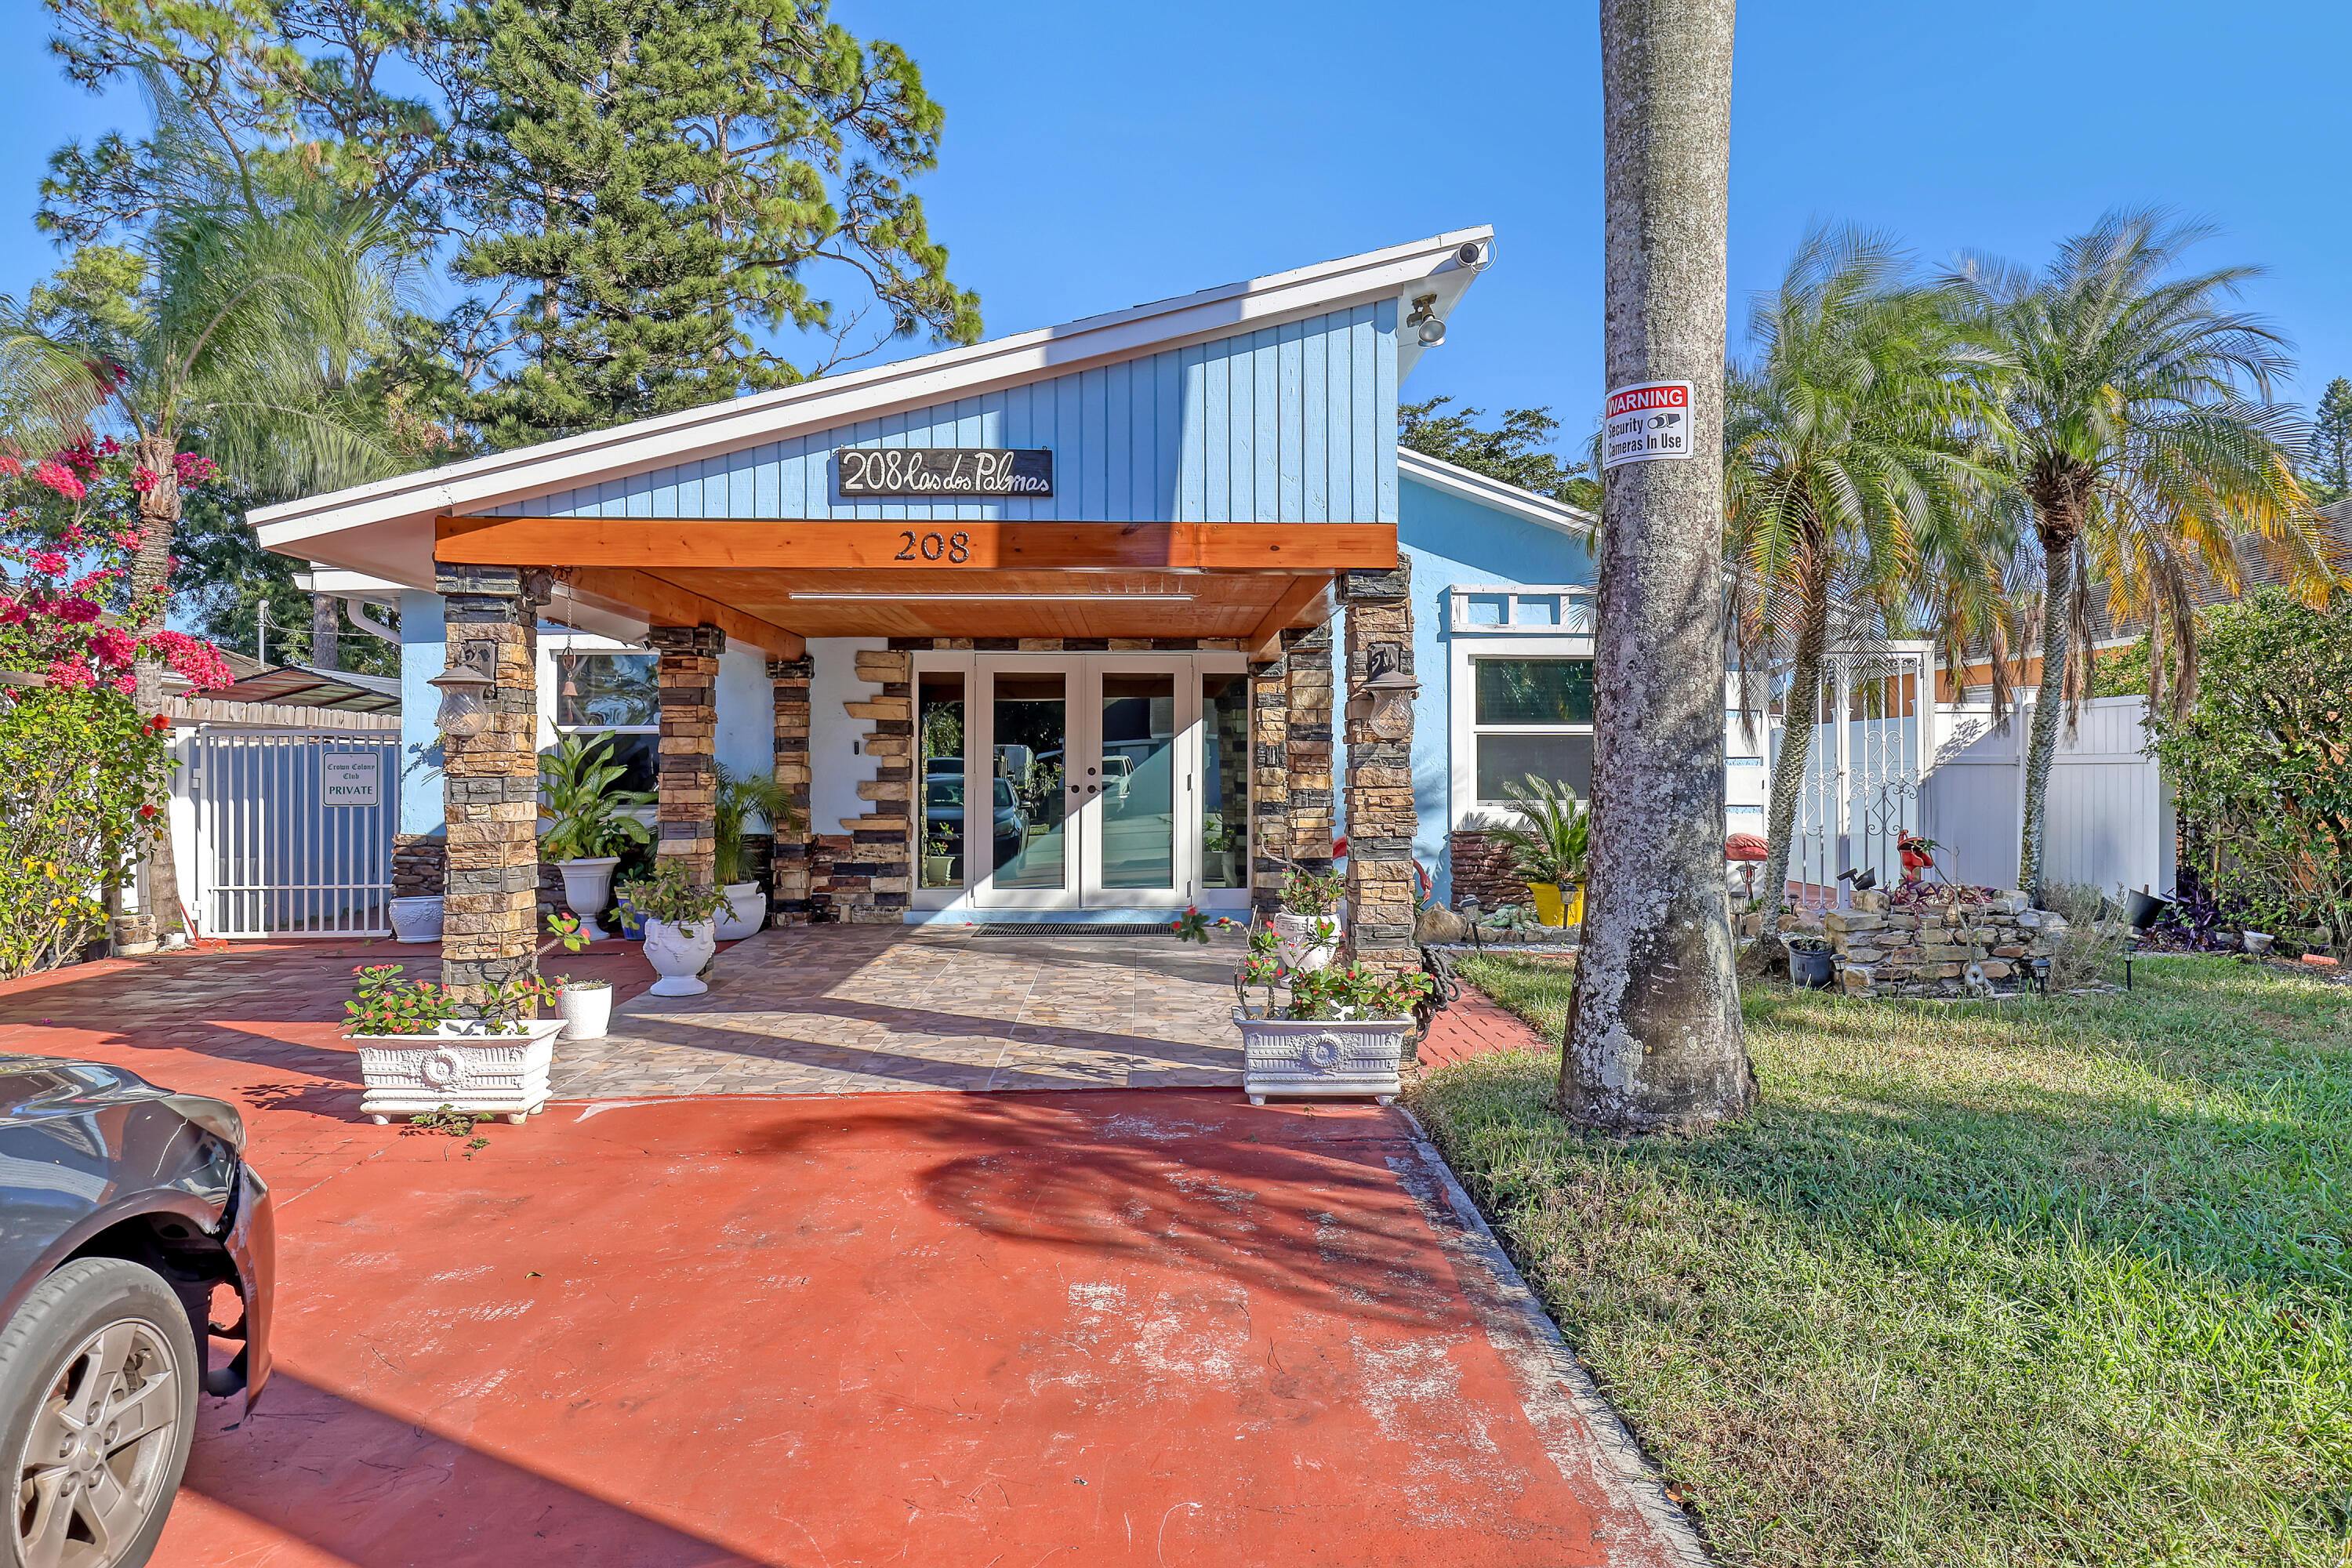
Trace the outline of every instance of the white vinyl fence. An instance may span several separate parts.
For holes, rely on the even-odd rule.
[[[1908,642],[1866,651],[1833,650],[1827,656],[1818,722],[1808,751],[1787,871],[1790,898],[1802,908],[1829,908],[1846,902],[1840,873],[1874,869],[1879,885],[1892,887],[1900,876],[1898,839],[1919,829],[1923,765],[1937,735],[1930,647]],[[1776,762],[1785,731],[1775,722],[1769,756]]]
[[[393,837],[398,814],[399,739],[351,733],[213,732],[194,734],[177,743],[174,830],[189,833],[180,856],[184,896],[202,936],[231,938],[389,935]]]
[[[2076,735],[2061,734],[2046,796],[2045,882],[2086,884],[2108,892],[2119,887],[2168,894],[2174,890],[2174,816],[2171,800],[2154,760],[2143,754],[2145,698],[2095,699],[2084,704]],[[1937,754],[1922,785],[1921,831],[1945,847],[1938,867],[1955,881],[2007,888],[2016,885],[2024,788],[2024,753],[2032,714],[2032,692],[2002,729],[1994,727],[1987,705],[1944,705],[1939,710]]]

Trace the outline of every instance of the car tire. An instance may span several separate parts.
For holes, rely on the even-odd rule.
[[[0,1334],[0,1453],[12,1467],[16,1506],[0,1558],[10,1568],[27,1568],[29,1547],[64,1534],[63,1568],[139,1568],[147,1563],[167,1519],[192,1444],[203,1367],[185,1308],[163,1279],[148,1268],[119,1258],[83,1258],[66,1263],[37,1285]],[[85,1441],[79,1417],[121,1411],[119,1429],[95,1426]]]

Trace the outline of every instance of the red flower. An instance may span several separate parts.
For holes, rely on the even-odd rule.
[[[52,661],[46,671],[49,682],[53,687],[68,689],[78,689],[92,687],[95,683],[95,675],[87,666],[60,659]]]
[[[54,613],[61,619],[75,624],[92,624],[102,618],[102,607],[93,600],[81,597],[71,597],[55,601]]]
[[[68,562],[65,555],[56,551],[42,551],[31,554],[27,563],[35,571],[50,575],[60,575],[68,569]]]
[[[132,469],[131,485],[135,491],[144,492],[151,489],[160,482],[161,476],[152,470],[142,466],[137,466]]]
[[[21,476],[25,470],[22,462],[13,456],[0,454],[0,477],[14,478]]]
[[[156,815],[156,808],[151,804],[142,804],[139,808],[138,814],[142,820],[152,819]]]
[[[53,460],[45,460],[37,467],[32,476],[35,479],[69,500],[81,500],[87,495],[87,486],[64,467]]]

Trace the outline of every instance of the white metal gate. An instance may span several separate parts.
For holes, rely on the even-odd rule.
[[[220,732],[196,734],[181,742],[178,787],[192,803],[194,834],[188,900],[202,935],[236,938],[389,935],[393,837],[397,816],[399,742],[341,734]]]
[[[1839,874],[1870,868],[1882,887],[1893,887],[1900,879],[1899,838],[1919,830],[1921,776],[1932,741],[1935,710],[1931,648],[1925,643],[1895,643],[1867,650],[1832,650],[1825,660],[1822,691],[1796,815],[1788,870],[1789,898],[1797,907],[1821,909],[1843,905],[1851,887]],[[1784,739],[1776,724],[1774,755]]]

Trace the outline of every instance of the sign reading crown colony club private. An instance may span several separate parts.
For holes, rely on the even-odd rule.
[[[319,758],[322,805],[326,805],[375,807],[381,804],[382,755],[378,752],[325,753]]]
[[[976,498],[1050,498],[1053,494],[1053,452],[1049,449],[839,447],[835,452],[838,495],[845,500],[938,500]]]
[[[1626,463],[1691,458],[1695,447],[1691,383],[1679,381],[1628,384],[1608,392],[1604,411],[1603,470]]]

